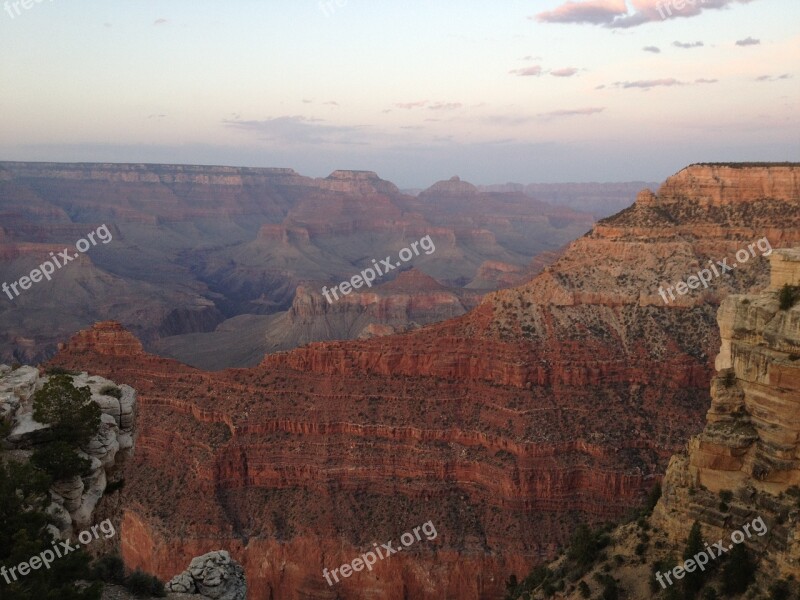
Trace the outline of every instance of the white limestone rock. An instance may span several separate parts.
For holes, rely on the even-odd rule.
[[[227,551],[215,551],[193,559],[190,564],[189,569],[174,578],[166,586],[167,591],[178,593],[193,593],[215,600],[246,600],[247,588],[242,566],[231,558]]]

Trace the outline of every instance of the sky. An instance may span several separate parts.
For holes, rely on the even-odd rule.
[[[225,0],[0,0],[0,160],[174,163],[293,168],[304,175],[323,177],[337,169],[371,170],[405,188],[424,187],[455,175],[477,184],[583,181],[660,181],[692,162],[800,160],[800,2],[796,0],[481,0]]]

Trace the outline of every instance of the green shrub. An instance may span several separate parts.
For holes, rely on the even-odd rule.
[[[92,573],[94,577],[107,583],[118,584],[123,584],[125,581],[125,568],[123,560],[117,555],[107,555],[98,559],[94,564],[92,568]]]
[[[706,571],[695,568],[692,572],[686,572],[682,584],[685,600],[690,600],[694,599],[705,583],[706,575]],[[684,561],[692,558],[696,555],[704,550],[704,543],[699,522],[695,521],[690,531],[684,551],[683,556]]]
[[[106,487],[104,491],[104,495],[109,495],[115,492],[124,488],[126,482],[124,478],[121,478],[120,480],[113,482],[109,482]]]
[[[785,311],[791,309],[800,297],[800,286],[791,286],[788,284],[784,284],[779,293],[779,299],[780,309]]]
[[[59,481],[78,476],[85,476],[89,474],[91,466],[91,461],[78,455],[69,444],[58,439],[36,448],[31,458],[31,463],[49,475],[53,481]]]
[[[602,600],[618,600],[619,596],[619,590],[618,583],[611,575],[603,574],[595,574],[595,578],[603,587],[601,595]]]
[[[780,580],[769,586],[770,600],[789,600],[791,593],[791,588],[789,582],[785,580]]]
[[[729,388],[735,385],[736,381],[736,377],[735,372],[731,368],[725,375],[723,382],[726,388]]]
[[[68,370],[62,367],[54,366],[49,368],[45,370],[48,375],[69,375],[74,376],[80,374],[74,371]]]
[[[585,581],[581,581],[578,586],[578,589],[580,593],[582,598],[588,599],[591,595],[591,591],[589,587]]]
[[[101,421],[101,409],[97,404],[91,401],[91,392],[88,387],[76,388],[73,384],[72,379],[66,375],[57,375],[50,378],[43,388],[35,393],[33,403],[34,417],[38,422],[51,425],[54,434],[57,439],[79,446],[86,444],[98,432]]]
[[[138,569],[126,578],[124,585],[131,593],[139,597],[155,596],[156,597],[166,597],[165,587],[163,583],[155,577]]]
[[[119,387],[112,385],[106,385],[100,390],[99,394],[113,397],[117,399],[122,399],[122,391]]]
[[[577,528],[570,541],[567,557],[575,562],[582,567],[586,567],[594,563],[599,556],[601,550],[607,546],[610,540],[608,534],[601,529],[594,531],[590,530],[585,524],[581,524]]]
[[[47,475],[30,464],[0,463],[0,564],[8,566],[15,565],[52,548],[53,538],[47,527],[50,520],[45,512],[50,502],[48,491],[51,481]],[[34,570],[24,577],[10,583],[0,582],[0,599],[9,600],[100,600],[101,588],[96,583],[83,588],[77,584],[78,580],[89,579],[89,559],[82,548],[56,560],[49,569]]]
[[[756,569],[756,566],[749,553],[747,547],[742,544],[734,545],[729,555],[723,570],[723,593],[728,596],[744,593],[753,581]]]

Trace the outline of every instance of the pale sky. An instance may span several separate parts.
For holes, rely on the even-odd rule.
[[[791,0],[662,0],[661,19],[656,0],[511,0],[446,2],[442,0],[215,0],[24,0],[0,1],[0,160],[25,160],[178,163],[293,168],[307,176],[325,176],[335,169],[370,169],[404,187],[422,187],[457,174],[472,183],[660,180],[692,162],[747,160],[800,160],[800,1]]]

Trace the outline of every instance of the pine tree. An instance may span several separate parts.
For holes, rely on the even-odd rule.
[[[686,600],[693,600],[702,588],[705,580],[705,572],[696,567],[692,572],[686,572],[683,584],[684,596]],[[704,550],[704,546],[701,529],[699,522],[695,521],[691,529],[687,540],[687,544],[683,554],[684,561],[691,559],[696,555]]]

